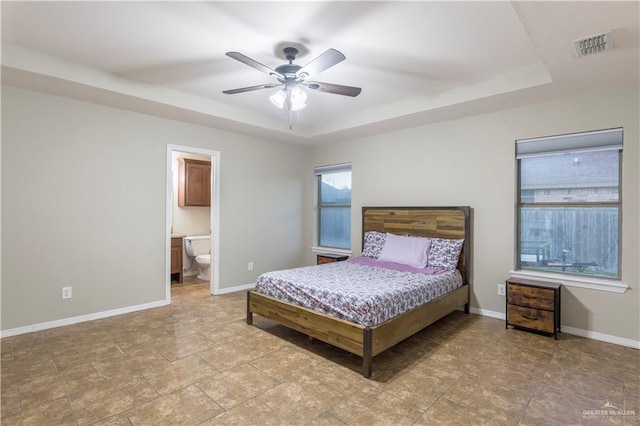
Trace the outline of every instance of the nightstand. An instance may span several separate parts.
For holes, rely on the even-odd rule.
[[[344,255],[326,254],[317,254],[317,263],[318,265],[322,264],[335,262],[347,260],[348,256]]]
[[[551,334],[557,339],[560,331],[560,308],[561,288],[562,284],[542,281],[518,278],[508,278],[506,282],[506,329],[509,325]]]

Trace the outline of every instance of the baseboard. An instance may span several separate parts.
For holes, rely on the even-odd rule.
[[[255,283],[251,283],[249,284],[241,285],[227,288],[219,289],[213,293],[216,295],[226,294],[231,293],[249,290],[253,289],[255,287]]]
[[[470,306],[470,311],[471,313],[502,320],[506,320],[506,316],[505,313],[498,312],[482,309],[471,307]]]
[[[637,341],[630,339],[623,338],[606,334],[577,328],[564,325],[561,325],[561,332],[569,334],[615,344],[622,346],[640,349],[640,341]],[[492,311],[471,307],[470,310],[471,313],[498,319],[502,320],[506,320],[506,316],[505,313]]]
[[[100,319],[135,312],[158,307],[169,305],[164,299],[160,301],[154,302],[106,311],[52,321],[21,327],[10,329],[0,331],[0,338],[14,336],[58,327],[71,325],[88,321]],[[224,294],[248,290],[255,287],[255,283],[247,284],[218,290],[215,294]]]
[[[121,308],[63,319],[36,324],[0,331],[0,338],[9,337],[58,327],[71,325],[88,321],[100,319],[149,309],[168,305],[168,303],[164,300],[154,302]]]
[[[586,330],[576,328],[562,325],[560,330],[564,333],[575,335],[605,342],[633,348],[640,349],[640,341],[633,340],[605,334],[597,332]]]
[[[0,338],[9,337],[64,326],[135,312],[168,305],[168,303],[164,300],[154,302],[90,314],[21,327],[0,331]],[[597,332],[561,325],[561,332],[601,341],[631,348],[640,349],[640,341],[618,337]],[[476,314],[497,319],[503,320],[507,319],[504,313],[471,307],[469,312]],[[218,290],[217,294],[224,294],[249,290],[255,287],[255,283],[247,284]]]

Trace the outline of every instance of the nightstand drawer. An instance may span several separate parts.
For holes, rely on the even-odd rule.
[[[343,255],[323,254],[317,254],[317,263],[318,265],[322,264],[335,262],[347,260],[348,256]]]
[[[508,314],[509,322],[516,325],[548,333],[554,333],[554,312],[513,305],[508,305]]]
[[[555,303],[555,293],[553,289],[548,289],[519,285],[511,283],[508,283],[508,289],[507,293],[508,297],[507,303],[510,304],[550,311],[554,311]]]

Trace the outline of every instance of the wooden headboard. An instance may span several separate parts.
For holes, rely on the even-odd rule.
[[[457,267],[461,272],[464,284],[470,284],[471,258],[471,210],[469,206],[456,206],[454,207],[362,207],[362,221],[363,229],[362,233],[363,245],[365,233],[369,231],[387,232],[395,234],[428,237],[434,238],[465,239]]]

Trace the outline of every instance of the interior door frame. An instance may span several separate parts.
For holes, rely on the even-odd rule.
[[[219,255],[220,205],[220,152],[218,151],[196,147],[168,144],[166,158],[166,200],[165,247],[165,300],[168,305],[171,301],[171,235],[173,207],[173,183],[172,154],[174,151],[179,152],[209,156],[211,159],[212,170],[211,177],[211,213],[210,217],[211,241],[211,271],[210,294],[219,294]]]

